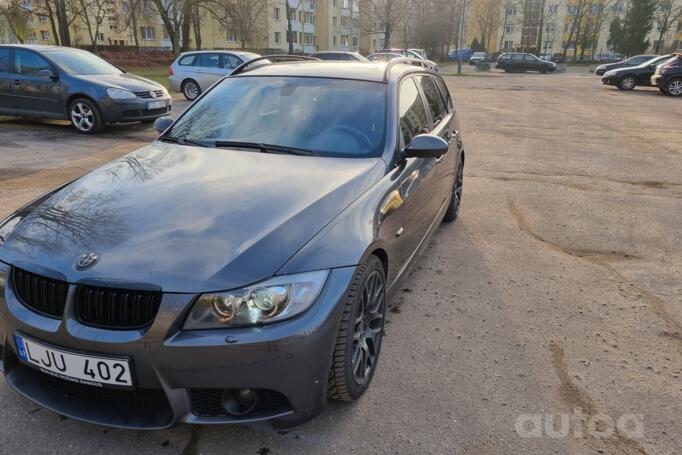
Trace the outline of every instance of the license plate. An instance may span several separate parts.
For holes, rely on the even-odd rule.
[[[164,101],[153,101],[147,103],[147,109],[149,110],[162,108],[166,107],[166,102]]]
[[[42,344],[20,335],[16,334],[14,336],[18,354],[22,362],[39,369],[44,373],[66,380],[83,384],[100,387],[105,386],[123,388],[132,388],[133,384],[129,360],[120,358],[94,356],[67,351]]]

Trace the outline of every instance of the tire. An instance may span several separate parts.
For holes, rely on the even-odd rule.
[[[540,74],[547,74],[550,72],[546,69],[542,69],[540,72],[542,73]]]
[[[667,94],[666,90],[664,88],[658,87],[658,90],[663,93],[666,94]]]
[[[632,75],[625,75],[618,80],[617,87],[622,90],[629,91],[630,91],[634,89],[636,85],[636,80],[634,76]]]
[[[102,116],[99,109],[95,103],[89,99],[85,98],[78,98],[71,102],[68,109],[69,118],[73,127],[81,134],[95,134],[101,132],[105,126]]]
[[[328,383],[328,398],[335,400],[352,402],[359,399],[369,386],[377,366],[382,341],[385,315],[385,274],[383,264],[377,256],[371,255],[355,272],[350,286],[345,298],[343,313],[334,349],[332,363]]]
[[[181,86],[181,90],[183,94],[188,101],[194,101],[201,93],[201,89],[198,83],[192,79],[188,79],[183,82]]]
[[[665,87],[665,91],[667,94],[675,97],[682,96],[682,78],[675,78],[667,82]]]
[[[445,222],[453,222],[457,219],[461,203],[463,184],[463,179],[464,159],[462,155],[459,163],[453,188],[453,193],[447,210],[444,215],[443,220]]]

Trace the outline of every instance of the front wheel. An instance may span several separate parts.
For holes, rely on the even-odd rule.
[[[69,107],[69,116],[72,126],[79,132],[83,134],[94,134],[102,131],[105,126],[99,110],[95,103],[88,99],[84,98],[80,98],[73,101]]]
[[[461,203],[463,184],[463,173],[464,161],[461,156],[453,188],[453,193],[447,210],[443,218],[443,221],[448,222],[454,222],[457,218]]]
[[[622,90],[629,91],[634,89],[636,85],[636,81],[634,76],[630,75],[626,75],[621,78],[618,83],[618,88]]]
[[[189,79],[184,81],[181,88],[182,92],[186,99],[190,101],[194,101],[201,93],[201,89],[198,83],[191,79]]]
[[[682,96],[682,79],[674,79],[669,81],[666,85],[666,89],[665,90],[669,95],[677,97],[678,96]]]
[[[382,261],[372,254],[356,271],[345,299],[343,314],[333,354],[332,364],[328,381],[328,395],[331,399],[343,401],[356,401],[367,389],[375,372],[379,356],[383,334],[385,307],[385,274]]]

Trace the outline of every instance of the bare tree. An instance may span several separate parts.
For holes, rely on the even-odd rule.
[[[373,33],[380,32],[384,34],[384,48],[391,48],[391,40],[393,31],[398,30],[403,22],[410,9],[410,0],[366,0],[369,23],[373,25]]]
[[[682,20],[682,1],[668,0],[659,0],[654,15],[654,23],[658,32],[658,39],[655,41],[654,50],[657,55],[660,52],[663,41],[666,35],[676,23]]]
[[[180,43],[183,24],[185,20],[185,15],[189,6],[185,4],[191,0],[153,0],[156,9],[160,16],[167,34],[171,42],[172,51],[177,53],[180,49]],[[183,47],[187,46],[187,43],[183,42]]]
[[[132,34],[135,48],[139,51],[140,44],[139,31],[139,26],[138,26],[140,17],[144,15],[144,2],[141,0],[121,0],[120,7],[121,5],[121,14],[124,20],[120,22],[121,26],[118,31],[130,30],[131,34]]]
[[[485,51],[490,51],[490,41],[493,35],[500,27],[502,20],[501,14],[502,0],[481,0],[473,4],[472,11],[473,20],[477,27],[480,37],[482,46]]]
[[[501,24],[500,31],[501,29],[498,51],[500,52],[503,50],[504,40],[506,36],[506,31],[509,26],[515,26],[517,23],[517,18],[516,13],[519,8],[519,6],[516,0],[505,0],[503,7],[504,9]]]
[[[267,4],[267,0],[215,0],[209,10],[212,16],[227,30],[231,31],[236,35],[240,42],[242,50],[246,48],[248,43],[252,42],[256,33],[263,24]]]
[[[27,9],[20,4],[12,2],[13,3],[0,4],[0,18],[4,19],[9,31],[16,39],[19,43],[23,44],[29,35],[29,28],[28,24],[31,14]]]
[[[571,25],[568,38],[564,45],[563,54],[564,58],[566,57],[570,44],[574,43],[573,55],[574,61],[577,53],[577,46],[576,42],[582,31],[583,19],[585,19],[587,15],[588,9],[591,4],[591,0],[578,0],[577,4],[574,5],[570,5],[569,13],[567,17]]]
[[[109,0],[77,0],[78,10],[78,14],[80,18],[85,25],[93,48],[93,52],[97,52],[101,27],[107,15],[107,8],[109,4]]]

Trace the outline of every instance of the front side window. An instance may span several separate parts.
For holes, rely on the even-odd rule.
[[[444,102],[439,91],[432,78],[429,76],[423,75],[425,76],[418,76],[417,80],[423,92],[435,127],[447,114]]]
[[[399,112],[401,135],[401,149],[410,144],[414,136],[428,132],[428,117],[423,102],[413,78],[407,78],[401,82],[399,97]]]
[[[183,139],[211,146],[231,147],[230,143],[247,143],[253,146],[263,144],[308,150],[318,156],[345,157],[379,157],[384,151],[387,84],[373,82],[345,80],[328,78],[243,76],[225,79],[182,115],[167,133],[166,138]]]
[[[51,70],[50,66],[46,60],[36,53],[19,49],[16,49],[14,54],[15,56],[15,71],[20,74],[37,77],[39,72],[43,70]]]
[[[194,60],[195,62],[196,55],[192,54],[193,55],[189,55],[182,57],[179,61],[179,65],[184,66],[190,66],[194,65]]]
[[[452,110],[453,106],[452,100],[446,85],[442,79],[438,77],[434,77],[434,79],[439,87],[446,102],[448,112]]]

